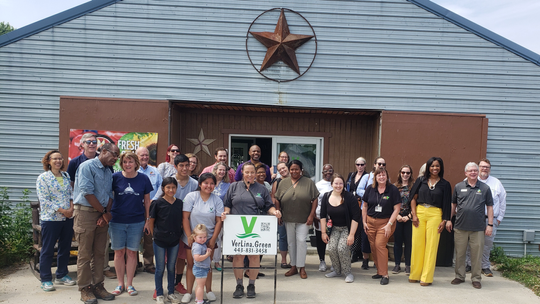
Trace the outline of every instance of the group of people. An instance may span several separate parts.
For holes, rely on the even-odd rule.
[[[198,176],[199,160],[194,154],[181,154],[177,145],[169,145],[165,161],[156,168],[148,164],[149,154],[146,148],[120,154],[118,147],[110,143],[104,144],[98,155],[96,135],[87,132],[81,139],[82,154],[70,161],[67,172],[63,171],[65,163],[59,150],[48,151],[42,161],[45,172],[38,177],[36,186],[41,209],[42,245],[40,260],[41,287],[45,292],[54,290],[51,266],[55,245],[58,241],[58,264],[54,284],[79,285],[82,301],[88,304],[97,303],[97,299],[111,300],[124,292],[132,296],[137,295],[133,280],[137,266],[137,254],[142,238],[144,245],[143,257],[145,270],[155,274],[154,300],[161,304],[167,299],[173,303],[190,303],[196,281],[195,301],[202,304],[205,290],[208,301],[215,301],[216,297],[212,290],[212,268],[220,271],[222,225],[228,214],[250,215],[267,214],[278,218],[281,267],[289,269],[284,275],[306,279],[307,237],[311,226],[315,227],[320,271],[326,272],[325,253],[327,244],[331,262],[328,278],[344,276],[347,283],[354,282],[350,263],[362,259],[362,268],[368,268],[369,254],[373,257],[377,271],[373,277],[385,285],[389,283],[387,241],[394,234],[395,273],[399,273],[404,243],[405,269],[410,281],[425,286],[432,284],[440,232],[444,229],[455,232],[456,262],[456,277],[451,284],[464,283],[466,268],[471,267],[473,287],[480,288],[481,273],[490,276],[489,255],[496,229],[504,217],[506,192],[498,180],[489,175],[491,166],[486,158],[479,165],[469,162],[465,168],[466,180],[456,185],[453,194],[449,183],[444,178],[444,165],[442,159],[435,157],[428,160],[425,172],[413,182],[411,165],[401,166],[396,184],[391,184],[384,158],[377,158],[370,173],[366,172],[366,160],[360,156],[355,162],[356,170],[346,178],[334,172],[332,164],[324,164],[322,173],[323,179],[317,183],[303,175],[303,163],[298,160],[291,160],[285,151],[279,154],[279,163],[271,167],[260,162],[261,148],[255,145],[249,148],[250,159],[239,166],[236,171],[227,165],[227,149],[217,148],[214,155],[216,162],[205,168]],[[232,256],[236,285],[233,298],[256,298],[255,285],[262,256]],[[108,242],[114,253],[114,262],[118,284],[111,293],[103,287],[104,275],[108,269]],[[77,282],[68,275],[67,267],[73,234],[78,243]],[[122,171],[113,173],[112,167],[119,158]],[[166,266],[167,272],[167,291],[162,282]],[[243,276],[249,279],[245,293]],[[186,269],[185,287],[181,280]],[[183,295],[180,300],[175,291]],[[249,272],[241,269],[248,266]]]

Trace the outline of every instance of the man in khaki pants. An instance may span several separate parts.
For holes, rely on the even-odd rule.
[[[101,153],[98,158],[88,160],[81,164],[77,170],[74,188],[74,230],[76,239],[78,243],[77,276],[82,301],[86,304],[97,304],[97,299],[114,300],[114,296],[106,291],[103,285],[104,275],[102,269],[104,262],[105,247],[107,242],[108,224],[112,217],[110,211],[113,202],[112,181],[112,172],[109,167],[113,166],[119,156],[120,151],[116,145],[109,143],[103,145]]]
[[[481,289],[481,263],[482,259],[485,235],[491,236],[493,229],[493,200],[491,191],[489,186],[478,180],[479,167],[475,162],[470,162],[465,167],[466,180],[456,184],[452,199],[452,215],[456,215],[454,236],[456,260],[455,265],[455,278],[450,284],[457,285],[465,282],[466,268],[465,260],[466,256],[467,246],[470,246],[471,258],[471,274],[472,286],[477,289]],[[447,220],[446,227],[448,231],[452,231],[452,222]],[[485,215],[485,210],[487,210],[488,221],[486,226]]]

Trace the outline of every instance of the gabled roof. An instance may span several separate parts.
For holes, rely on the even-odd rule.
[[[540,55],[525,48],[469,20],[446,9],[428,0],[406,0],[438,16],[503,48],[535,64],[540,66]],[[43,31],[105,7],[123,0],[93,0],[73,8],[34,23],[6,34],[0,36],[0,47],[7,45]]]
[[[409,2],[413,3],[422,8],[444,19],[497,45],[515,54],[540,66],[540,55],[497,34],[471,21],[428,0],[406,0]]]
[[[0,36],[0,47],[7,45],[56,26],[93,12],[122,0],[93,0],[75,7],[36,22],[16,30]]]

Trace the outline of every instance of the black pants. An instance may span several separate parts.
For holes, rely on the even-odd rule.
[[[327,244],[322,241],[322,232],[318,230],[315,229],[316,237],[317,252],[319,257],[320,262],[325,260],[325,256],[326,246]]]
[[[411,251],[412,229],[412,222],[413,221],[409,220],[405,223],[396,221],[396,228],[394,234],[394,249],[395,265],[400,265],[403,250],[401,245],[405,244],[405,265],[410,267],[411,257]]]

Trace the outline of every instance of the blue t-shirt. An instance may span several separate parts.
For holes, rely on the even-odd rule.
[[[196,254],[201,255],[205,255],[207,250],[207,248],[206,244],[201,244],[194,242],[192,245],[192,255],[194,258]],[[200,262],[194,261],[194,265],[200,268],[204,268],[209,269],[211,261],[210,262],[210,257],[209,255],[206,259]]]
[[[139,173],[133,178],[127,178],[123,176],[122,172],[117,172],[113,174],[113,185],[114,199],[111,211],[112,217],[112,222],[117,223],[122,223],[126,224],[143,222],[145,219],[145,213],[144,198],[145,194],[149,194],[153,189],[150,179],[145,174]]]

